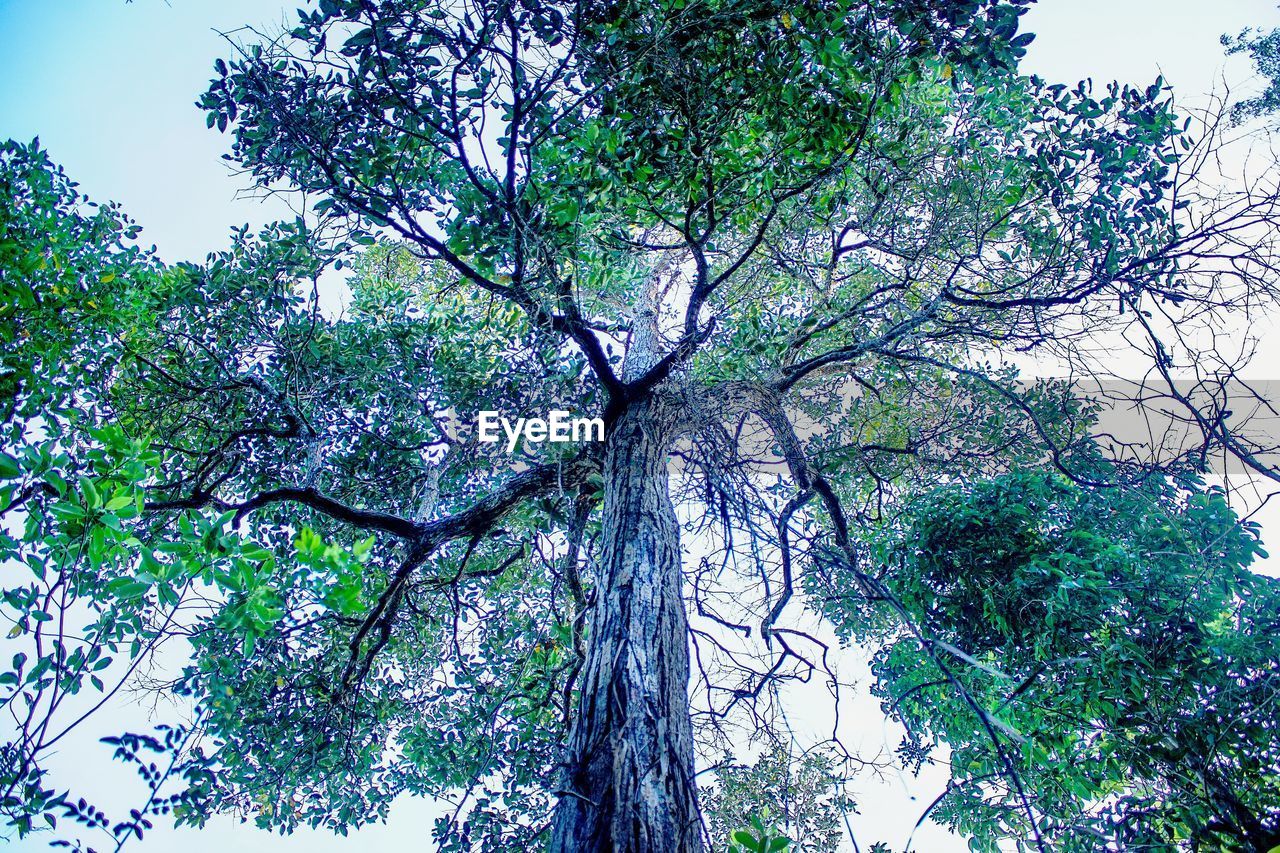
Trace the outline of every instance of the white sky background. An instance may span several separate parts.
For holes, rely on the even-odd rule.
[[[0,0],[0,136],[26,140],[38,135],[50,154],[96,201],[117,200],[143,227],[143,243],[155,243],[165,260],[199,259],[226,244],[229,226],[248,222],[255,226],[290,213],[280,205],[236,196],[245,183],[220,159],[230,139],[206,129],[204,116],[193,104],[210,77],[213,58],[227,53],[227,45],[217,33],[248,23],[270,26],[295,22],[294,3],[269,0],[69,0]],[[1025,19],[1024,30],[1038,34],[1023,69],[1066,84],[1091,76],[1099,86],[1112,79],[1147,85],[1161,72],[1187,104],[1226,80],[1237,93],[1258,88],[1245,59],[1225,60],[1217,38],[1249,26],[1280,26],[1275,0],[1043,0]],[[432,804],[402,799],[393,810],[390,824],[365,829],[346,839],[304,830],[284,839],[227,818],[215,820],[203,831],[174,832],[161,826],[128,850],[256,853],[270,851],[395,851],[430,848]],[[140,708],[120,708],[56,757],[61,783],[103,792],[99,803],[115,816],[141,800],[143,788],[130,769],[109,760],[108,748],[95,743],[96,737],[128,727],[143,731],[151,726]],[[920,784],[908,777],[862,786],[861,813],[851,819],[863,848],[880,839],[899,850],[925,803],[940,789],[938,778]],[[863,732],[854,741],[871,750],[896,746],[898,733],[886,727],[874,703],[862,701],[851,722]],[[935,829],[918,833],[913,849],[941,853],[966,849],[964,843]],[[42,838],[11,845],[17,851],[47,850]]]

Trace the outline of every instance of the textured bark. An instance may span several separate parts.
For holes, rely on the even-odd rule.
[[[633,404],[616,422],[605,457],[604,539],[598,592],[590,619],[587,659],[581,672],[579,705],[566,755],[563,787],[554,820],[551,851],[616,851],[620,853],[679,853],[702,850],[693,768],[693,742],[688,700],[689,661],[686,617],[682,599],[678,526],[668,492],[667,459],[671,422],[656,399]]]

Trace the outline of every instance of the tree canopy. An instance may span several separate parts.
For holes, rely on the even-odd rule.
[[[232,232],[227,249],[198,262],[167,264],[137,246],[137,227],[114,206],[95,207],[35,143],[0,150],[2,612],[16,653],[0,674],[0,701],[17,726],[0,752],[0,810],[19,833],[71,824],[75,847],[142,836],[159,814],[198,826],[220,810],[252,815],[261,827],[347,829],[384,818],[397,796],[435,797],[453,806],[432,830],[441,850],[821,850],[843,843],[862,755],[789,722],[794,684],[817,681],[842,703],[841,646],[873,655],[874,692],[905,731],[896,766],[946,765],[947,790],[922,813],[970,837],[971,848],[1269,850],[1280,844],[1278,583],[1253,570],[1262,534],[1211,481],[1210,459],[1229,455],[1262,485],[1278,480],[1269,445],[1236,427],[1240,363],[1214,330],[1246,329],[1277,296],[1275,164],[1239,186],[1213,171],[1225,139],[1219,115],[1178,115],[1168,87],[1051,83],[1019,73],[1025,0],[682,0],[564,3],[319,0],[285,33],[250,33],[216,69],[199,104],[259,188],[295,198],[297,220]],[[159,730],[108,739],[149,790],[130,816],[106,815],[46,771],[50,752],[123,688],[174,696],[187,711]],[[1176,454],[1144,458],[1097,434],[1098,403],[1081,399],[1069,381],[1021,378],[1008,359],[1030,353],[1079,378],[1109,376],[1122,349],[1142,365],[1142,406],[1170,405],[1197,440]],[[604,419],[604,442],[492,444],[477,440],[479,413],[539,416],[556,409]],[[322,310],[323,293],[345,294],[341,311]]]

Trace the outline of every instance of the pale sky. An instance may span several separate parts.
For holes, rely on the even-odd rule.
[[[229,226],[289,215],[282,207],[236,196],[244,184],[221,159],[229,139],[205,128],[204,116],[193,104],[210,76],[213,59],[228,52],[220,34],[246,23],[269,25],[296,21],[295,3],[251,0],[0,0],[0,136],[27,140],[38,135],[55,160],[97,201],[115,199],[143,226],[143,243],[155,243],[166,260],[197,259],[225,245]],[[1086,77],[1149,84],[1159,72],[1190,102],[1226,80],[1237,93],[1258,87],[1245,60],[1224,61],[1218,38],[1247,26],[1280,27],[1275,0],[1044,0],[1028,14],[1023,30],[1038,33],[1023,69],[1068,84]],[[364,830],[346,839],[304,830],[284,840],[223,817],[202,832],[159,829],[125,849],[140,851],[271,853],[278,851],[397,851],[430,848],[431,803],[403,801],[393,809],[390,824]],[[104,724],[68,746],[56,760],[61,782],[101,792],[100,803],[117,815],[136,803],[141,784],[94,739],[124,726],[149,727],[144,711],[122,706]],[[899,850],[922,808],[941,787],[937,775],[926,784],[906,778],[864,785],[861,812],[851,819],[864,850],[878,839]],[[861,744],[893,748],[898,736],[885,726],[873,702],[863,702],[853,719]],[[934,829],[918,833],[913,849],[939,853],[967,850],[963,842]],[[11,847],[19,851],[45,850],[45,840],[33,839]]]

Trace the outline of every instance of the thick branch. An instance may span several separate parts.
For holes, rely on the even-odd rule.
[[[381,531],[403,539],[416,539],[423,533],[422,526],[402,517],[387,513],[355,508],[327,496],[312,488],[284,487],[261,493],[241,503],[231,503],[206,493],[196,493],[189,497],[168,501],[148,502],[144,507],[150,511],[167,511],[211,507],[224,511],[234,511],[237,522],[247,514],[259,509],[279,503],[291,503],[308,507],[332,518],[363,529]]]

